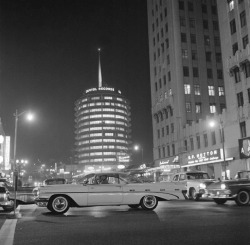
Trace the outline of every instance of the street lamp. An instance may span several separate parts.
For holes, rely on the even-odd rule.
[[[224,134],[224,125],[222,120],[221,119],[218,121],[212,120],[209,122],[209,126],[212,128],[217,126],[218,123],[219,125],[220,132],[222,144],[223,154],[223,161],[224,167],[226,162],[225,159],[225,150],[224,139],[225,141]],[[227,175],[225,170],[225,178],[227,178]]]
[[[141,155],[142,153],[141,157],[141,161],[143,164],[143,147],[142,146],[137,144],[137,145],[134,146],[134,150],[137,151],[141,150]]]
[[[16,155],[17,137],[17,131],[18,121],[19,117],[26,114],[26,117],[28,121],[32,121],[34,118],[33,114],[30,113],[26,111],[24,111],[20,113],[19,114],[17,109],[15,113],[14,112],[15,122],[15,126],[14,143],[13,161],[13,175],[14,193],[14,214],[15,216],[16,202],[16,196],[17,182],[18,172],[16,166]]]

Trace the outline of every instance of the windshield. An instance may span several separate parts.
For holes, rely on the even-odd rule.
[[[210,179],[209,175],[206,173],[188,173],[187,175],[187,179],[193,180],[194,179]]]
[[[240,172],[238,173],[239,179],[248,178],[250,178],[250,171],[243,171],[245,172]]]
[[[143,181],[141,179],[134,175],[121,174],[120,176],[120,180],[121,180],[126,183],[143,183]]]

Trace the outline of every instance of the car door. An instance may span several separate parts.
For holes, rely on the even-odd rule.
[[[176,189],[178,189],[178,191],[182,191],[186,190],[187,186],[186,174],[185,173],[181,173],[179,176],[178,182],[177,180],[176,183]]]
[[[182,191],[186,188],[183,187],[185,186],[182,180],[184,177],[183,178],[182,174],[175,174],[171,182],[173,191],[174,191],[173,194],[174,194],[180,198],[180,199],[184,198]]]
[[[122,203],[123,199],[123,185],[119,183],[118,178],[116,181],[116,177],[111,177],[109,183],[105,184],[100,183],[100,184],[94,183],[96,184],[90,185],[89,184],[88,202],[88,206],[95,205],[117,205]]]

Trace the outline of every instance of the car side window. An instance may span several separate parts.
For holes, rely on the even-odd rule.
[[[179,180],[180,181],[182,181],[186,179],[185,174],[181,174]]]
[[[173,179],[173,181],[178,181],[179,175],[175,175]]]
[[[118,184],[119,183],[119,179],[116,177],[109,177],[108,182],[110,184]]]

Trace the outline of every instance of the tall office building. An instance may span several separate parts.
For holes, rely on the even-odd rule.
[[[250,170],[250,98],[250,46],[249,42],[250,32],[250,0],[229,0],[225,1],[217,0],[220,29],[222,52],[224,71],[225,87],[227,106],[227,112],[226,116],[227,120],[224,122],[226,142],[225,140],[226,147],[228,144],[228,152],[235,160],[227,166],[228,170],[235,172],[242,169],[246,169]]]
[[[87,89],[79,99],[75,102],[75,118],[76,148],[78,164],[83,166],[85,172],[117,170],[129,165],[130,161],[131,143],[131,123],[130,104],[128,100],[122,95],[121,91],[114,88],[113,87],[103,86],[102,80],[100,58],[99,54],[99,72],[98,87]]]
[[[216,0],[148,0],[148,27],[149,43],[150,65],[150,72],[152,107],[154,159],[156,167],[162,164],[180,163],[179,159],[181,154],[190,150],[186,144],[185,135],[185,130],[186,126],[212,115],[219,113],[226,107],[223,74],[218,17]]]

